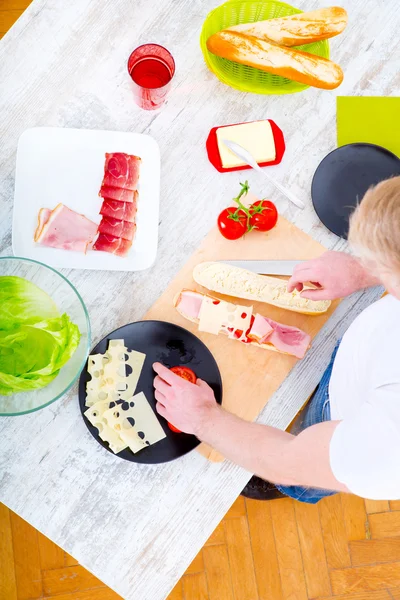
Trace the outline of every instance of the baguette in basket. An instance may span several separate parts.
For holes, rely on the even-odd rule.
[[[264,302],[287,310],[310,315],[317,315],[325,313],[331,305],[330,301],[318,301],[302,298],[299,291],[287,292],[287,282],[281,279],[257,274],[235,266],[217,262],[205,262],[197,265],[193,271],[193,278],[197,283],[211,291],[226,295],[258,302]]]
[[[224,30],[210,36],[207,41],[207,47],[210,52],[220,57],[242,64],[301,83],[323,89],[336,89],[343,80],[343,72],[339,65],[327,59],[305,52],[283,46],[235,31]]]
[[[222,334],[226,335],[231,339],[262,348],[294,356],[298,358],[303,358],[311,342],[311,337],[303,331],[297,328],[283,325],[259,314],[253,315],[253,307],[232,304],[214,297],[189,290],[182,290],[174,299],[174,306],[182,316],[198,325],[199,331],[210,333],[215,335]]]
[[[300,13],[284,17],[265,20],[253,23],[242,24],[230,27],[225,30],[231,32],[238,32],[249,36],[253,36],[260,39],[289,47],[312,43],[333,37],[343,32],[347,24],[348,19],[346,10],[340,7],[328,7],[309,12]]]

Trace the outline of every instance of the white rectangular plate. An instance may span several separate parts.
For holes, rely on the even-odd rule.
[[[15,256],[31,258],[57,268],[133,271],[146,269],[154,263],[157,254],[160,185],[160,157],[158,143],[150,136],[136,133],[55,128],[30,128],[21,135],[18,144],[13,219],[12,243]],[[90,251],[86,254],[42,246],[34,243],[34,233],[40,208],[44,207],[52,209],[60,202],[99,224],[102,199],[97,195],[102,182],[106,152],[122,152],[139,156],[142,160],[138,190],[139,194],[137,218],[137,232],[131,249],[126,257],[120,257],[104,252]]]

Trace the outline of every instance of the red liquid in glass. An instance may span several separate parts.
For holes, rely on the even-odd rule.
[[[172,75],[167,65],[163,61],[156,58],[146,58],[136,63],[131,70],[130,74],[134,82],[142,88],[153,89],[162,87],[169,83],[172,77]]]

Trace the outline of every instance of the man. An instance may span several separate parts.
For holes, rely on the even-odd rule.
[[[357,317],[344,336],[322,380],[307,409],[305,428],[296,436],[272,427],[247,422],[227,412],[216,403],[212,390],[204,381],[198,381],[196,385],[183,380],[158,363],[153,366],[156,372],[155,385],[158,413],[181,430],[195,435],[231,460],[267,481],[274,482],[283,493],[302,501],[313,503],[334,492],[349,492],[371,499],[400,499],[400,176],[381,183],[367,193],[351,219],[349,239],[359,259],[344,253],[327,252],[319,258],[299,265],[288,284],[289,292],[296,288],[301,291],[305,282],[317,282],[317,289],[302,291],[304,297],[316,299],[331,299],[343,297],[363,288],[380,284],[385,286],[389,294],[369,307]]]

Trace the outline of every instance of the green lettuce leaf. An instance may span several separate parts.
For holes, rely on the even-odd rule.
[[[20,277],[14,276],[2,276],[0,279],[0,329],[7,329],[12,328],[19,323],[34,323],[41,320],[59,317],[59,312],[55,303],[50,296],[33,283]]]
[[[0,394],[5,395],[42,388],[47,385],[58,375],[59,371],[69,360],[79,345],[80,336],[79,327],[72,322],[67,314],[59,315],[56,305],[48,295],[32,283],[17,277],[0,277]]]

